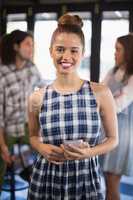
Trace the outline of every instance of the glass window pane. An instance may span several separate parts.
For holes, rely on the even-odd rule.
[[[9,14],[7,17],[7,33],[9,33],[16,29],[22,30],[23,31],[27,31],[27,25],[26,18],[26,14],[22,14],[24,13],[20,14]]]
[[[100,82],[104,78],[109,69],[113,67],[115,63],[114,62],[114,56],[115,44],[117,37],[121,36],[125,34],[128,34],[129,30],[129,13],[126,11],[113,11],[115,12],[110,11],[108,12],[103,12],[102,28],[101,37],[101,42],[100,67]]]
[[[54,80],[56,76],[55,71],[55,69],[53,65],[52,60],[50,56],[49,50],[51,38],[53,32],[57,26],[56,15],[51,13],[42,13],[36,15],[35,28],[34,34],[35,48],[35,62],[42,76],[45,80]]]
[[[36,13],[35,19],[40,21],[41,20],[55,20],[57,18],[57,14],[55,13],[38,13],[37,15]]]
[[[71,14],[76,14],[80,16],[83,20],[83,29],[82,29],[85,36],[85,49],[84,58],[82,62],[80,68],[79,66],[78,72],[81,78],[86,79],[90,79],[90,63],[91,47],[91,39],[92,31],[91,26],[92,28],[91,19],[91,13],[89,12],[68,12]]]

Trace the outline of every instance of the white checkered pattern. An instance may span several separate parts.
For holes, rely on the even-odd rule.
[[[97,107],[96,100],[91,89],[88,81],[85,81],[80,90],[71,94],[67,95],[63,95],[53,90],[51,86],[47,87],[45,92],[44,99],[40,115],[40,125],[42,130],[43,136],[43,142],[48,143],[59,146],[65,140],[82,139],[89,143],[90,146],[95,146],[98,142],[100,131],[100,117],[97,111]],[[81,160],[67,161],[60,165],[56,165],[49,162],[40,156],[36,162],[34,168],[32,176],[31,181],[28,198],[30,200],[102,200],[104,199],[103,195],[101,191],[101,178],[99,174],[99,166],[98,162],[97,157],[93,157],[88,159]]]

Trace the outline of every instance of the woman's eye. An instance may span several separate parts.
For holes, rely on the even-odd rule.
[[[57,48],[56,51],[60,53],[63,52],[64,52],[64,48]]]
[[[72,53],[78,53],[78,51],[76,50],[72,50]]]

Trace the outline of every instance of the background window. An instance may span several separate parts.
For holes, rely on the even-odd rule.
[[[121,36],[125,34],[128,34],[129,30],[129,22],[128,20],[129,16],[129,12],[127,11],[112,11],[108,12],[103,12],[102,28],[101,37],[101,46],[100,65],[100,82],[104,78],[109,69],[113,67],[115,63],[114,62],[114,58],[115,44],[117,37]]]
[[[83,28],[82,28],[85,38],[85,49],[84,58],[82,62],[80,68],[79,66],[78,72],[81,78],[89,80],[90,78],[90,63],[91,47],[91,42],[92,30],[91,26],[92,28],[91,19],[91,13],[89,12],[68,12],[71,14],[79,15],[83,20]]]
[[[35,62],[42,76],[45,80],[54,80],[56,76],[55,69],[53,65],[52,60],[50,56],[49,50],[51,38],[53,32],[57,26],[57,15],[54,13],[43,13],[39,14],[36,14],[35,20],[36,18],[35,25],[34,37],[35,45]]]
[[[9,33],[16,29],[22,30],[23,31],[27,31],[27,25],[26,18],[26,14],[8,14],[7,17],[7,33]]]

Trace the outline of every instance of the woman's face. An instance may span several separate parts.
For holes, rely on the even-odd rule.
[[[115,45],[115,62],[116,66],[121,66],[125,64],[124,52],[124,48],[122,44],[121,43],[117,41]]]
[[[31,60],[33,56],[33,41],[32,37],[29,36],[25,38],[20,44],[15,46],[16,47],[15,49],[17,53],[16,55],[20,58],[24,60]]]
[[[71,33],[58,33],[50,49],[51,56],[53,60],[53,62],[56,68],[57,72],[57,73],[64,74],[70,74],[76,71],[78,66],[80,65],[83,55],[83,46],[82,46],[80,38],[75,34]]]

